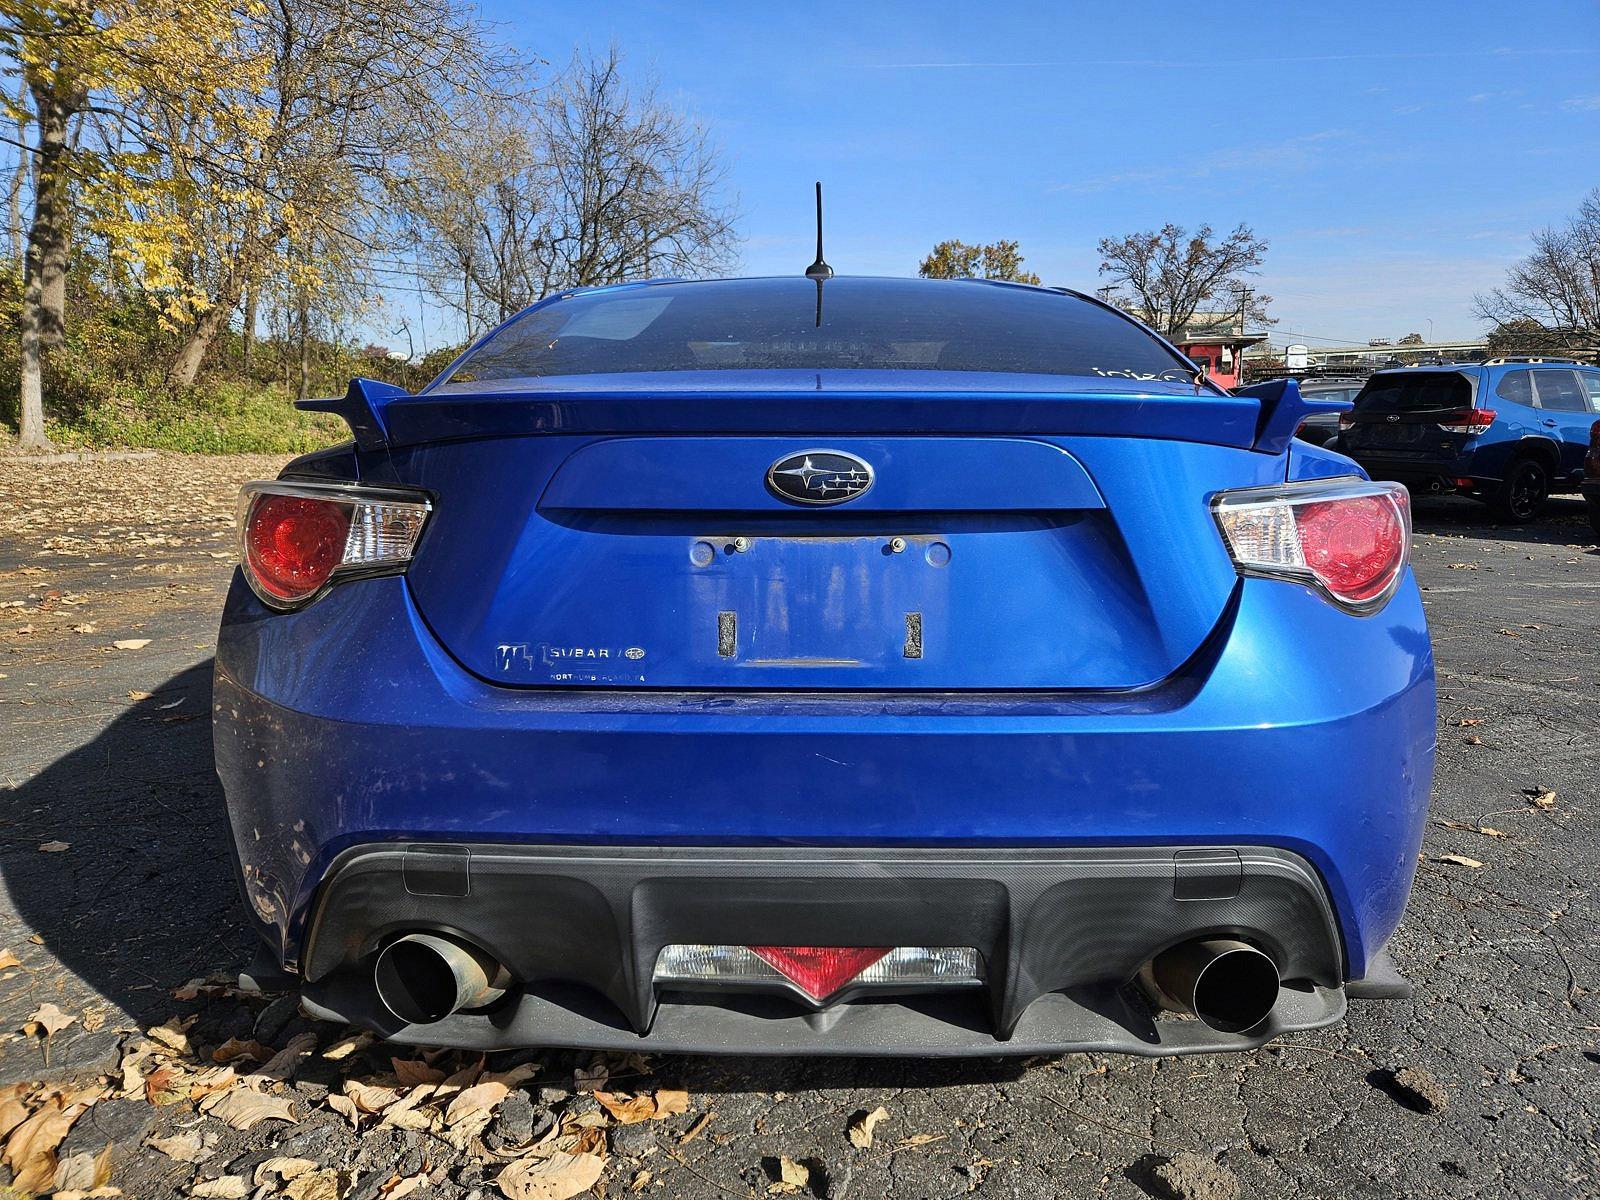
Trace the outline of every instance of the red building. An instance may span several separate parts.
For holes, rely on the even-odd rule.
[[[1265,334],[1251,335],[1237,331],[1236,327],[1228,325],[1185,329],[1184,336],[1173,339],[1175,345],[1205,371],[1214,382],[1223,387],[1230,389],[1238,385],[1243,368],[1242,356],[1245,348],[1267,341]]]

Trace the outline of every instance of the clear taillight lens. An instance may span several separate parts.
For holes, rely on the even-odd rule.
[[[261,601],[277,609],[297,608],[318,596],[337,578],[351,575],[389,573],[403,569],[410,560],[431,506],[425,498],[357,487],[265,481],[247,484],[241,491],[239,514],[241,557],[245,577]]]
[[[1213,512],[1230,554],[1241,573],[1305,583],[1350,612],[1371,612],[1383,606],[1398,584],[1408,560],[1411,528],[1409,496],[1402,484],[1338,480],[1224,492],[1212,500]]]
[[[1446,432],[1477,435],[1486,431],[1493,425],[1496,415],[1493,410],[1472,408],[1452,413],[1439,423],[1439,428]]]

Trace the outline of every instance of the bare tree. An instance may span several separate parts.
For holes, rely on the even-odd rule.
[[[560,286],[595,285],[660,274],[685,275],[716,273],[731,255],[733,242],[732,212],[718,199],[724,168],[705,130],[662,102],[650,84],[633,90],[622,78],[619,51],[614,47],[602,56],[579,56],[556,83],[540,114],[540,129],[549,178],[551,278]]]
[[[1102,259],[1098,272],[1112,279],[1111,299],[1130,308],[1157,331],[1169,336],[1179,336],[1208,303],[1224,301],[1230,310],[1241,310],[1243,320],[1268,321],[1267,310],[1272,297],[1255,294],[1244,285],[1245,277],[1257,274],[1269,245],[1255,235],[1249,226],[1242,223],[1224,238],[1215,238],[1210,225],[1201,225],[1192,233],[1170,222],[1159,229],[1099,240],[1098,249]]]
[[[1515,331],[1534,344],[1553,349],[1578,349],[1600,343],[1600,188],[1586,196],[1577,214],[1561,228],[1547,228],[1533,234],[1533,252],[1509,271],[1505,285],[1486,295],[1474,297],[1477,314],[1501,330]]]

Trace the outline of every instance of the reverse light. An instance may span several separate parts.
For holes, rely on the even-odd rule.
[[[1411,523],[1408,493],[1402,484],[1343,479],[1223,492],[1213,499],[1212,510],[1226,545],[1240,573],[1301,582],[1350,612],[1369,613],[1381,608],[1397,588],[1409,556]]]
[[[1496,415],[1494,410],[1475,408],[1469,408],[1448,414],[1439,422],[1438,427],[1445,432],[1475,435],[1485,432],[1493,425]]]
[[[712,983],[734,986],[778,986],[796,989],[813,1001],[821,1001],[849,986],[888,987],[911,984],[976,985],[982,981],[977,950],[970,947],[829,947],[682,944],[663,947],[654,972],[655,982]]]
[[[238,505],[241,557],[245,577],[254,592],[267,606],[282,610],[302,606],[321,594],[339,577],[397,572],[409,562],[431,507],[426,499],[412,494],[342,485],[260,481],[244,485]]]

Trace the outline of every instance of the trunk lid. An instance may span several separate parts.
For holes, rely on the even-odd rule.
[[[1223,616],[1238,581],[1206,504],[1215,489],[1282,481],[1282,458],[1250,452],[1258,408],[1255,400],[1206,394],[940,392],[823,392],[821,401],[811,392],[736,394],[494,396],[487,411],[429,413],[463,440],[396,445],[389,454],[396,481],[428,488],[436,508],[408,577],[421,616],[459,662],[485,679],[511,687],[832,690],[1133,689],[1161,681],[1194,655]],[[851,455],[872,468],[872,486],[851,501],[826,508],[785,502],[766,483],[774,464],[805,452]],[[416,417],[401,400],[386,416],[396,433]],[[553,432],[525,435],[530,420]]]
[[[1341,449],[1365,457],[1446,461],[1454,457],[1468,441],[1468,434],[1444,430],[1441,426],[1474,406],[1474,387],[1468,375],[1455,371],[1374,374],[1357,397],[1341,436]]]

